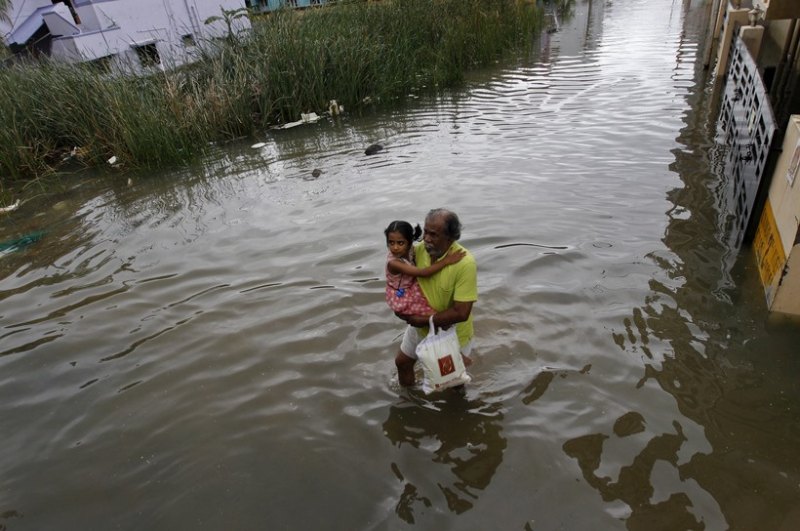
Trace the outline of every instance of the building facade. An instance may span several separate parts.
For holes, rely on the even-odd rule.
[[[720,95],[721,104],[717,135],[724,139],[727,150],[724,173],[731,186],[731,213],[736,221],[731,240],[737,245],[752,244],[768,306],[774,313],[800,317],[800,167],[800,0],[711,0],[710,32],[712,45],[706,52],[706,66],[713,67],[714,92]]]
[[[242,0],[82,0],[11,0],[6,21],[0,20],[0,34],[13,52],[48,56],[69,63],[90,62],[108,70],[142,72],[158,69],[172,68],[191,61],[198,55],[198,44],[226,37],[230,29],[234,32],[246,31],[249,27],[248,17],[236,17],[227,25],[223,10],[230,12],[245,8]]]

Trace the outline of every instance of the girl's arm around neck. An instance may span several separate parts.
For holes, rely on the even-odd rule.
[[[396,258],[388,262],[387,266],[390,272],[397,274],[403,274],[414,277],[420,277],[427,278],[440,271],[447,266],[458,262],[466,255],[466,251],[459,251],[454,253],[446,255],[445,257],[425,268],[420,268]]]

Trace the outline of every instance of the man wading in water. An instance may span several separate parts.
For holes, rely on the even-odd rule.
[[[446,209],[440,208],[430,211],[426,216],[422,242],[415,245],[415,263],[418,268],[426,268],[446,255],[456,253],[463,250],[467,253],[458,263],[450,265],[428,278],[418,278],[421,289],[431,307],[436,311],[433,317],[434,324],[437,328],[455,325],[465,365],[471,365],[469,357],[472,348],[473,330],[472,307],[477,298],[477,270],[474,256],[457,242],[461,235],[461,224],[457,214]],[[395,314],[408,324],[395,360],[398,371],[399,384],[409,387],[415,383],[414,366],[417,360],[416,348],[420,340],[428,334],[429,316],[420,315]]]

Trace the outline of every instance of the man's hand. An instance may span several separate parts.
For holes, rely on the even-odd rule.
[[[434,323],[436,327],[446,329],[457,323],[466,321],[469,317],[474,302],[462,302],[456,301],[453,306],[441,312],[434,313]],[[395,311],[395,315],[413,327],[420,328],[428,326],[430,316],[420,315],[402,314]]]
[[[424,327],[429,325],[429,316],[420,315],[402,314],[395,311],[395,315],[404,321],[408,324],[414,327],[419,328]]]

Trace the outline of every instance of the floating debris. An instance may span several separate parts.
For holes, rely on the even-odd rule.
[[[254,144],[250,147],[253,149],[259,149],[265,147],[267,144],[264,142],[261,142]]]
[[[313,181],[317,179],[321,176],[323,172],[320,168],[315,168],[311,171],[310,175],[307,175],[303,176],[303,180],[306,181]]]
[[[329,112],[331,116],[337,116],[344,112],[344,106],[338,104],[336,100],[330,100],[329,105]]]
[[[301,120],[287,123],[281,126],[275,126],[274,129],[286,129],[309,123],[313,123],[317,122],[320,118],[315,112],[311,112],[309,113],[301,113]]]
[[[365,149],[365,154],[369,156],[375,154],[384,149],[383,145],[377,144],[372,144]]]
[[[18,198],[14,203],[8,206],[0,208],[0,213],[6,213],[14,211],[18,208],[20,204],[20,200]]]
[[[88,155],[88,150],[85,148],[77,146],[74,146],[69,152],[64,154],[62,158],[62,162],[66,162],[72,159],[82,161],[86,159]]]
[[[10,252],[22,249],[42,239],[45,234],[44,231],[37,231],[18,238],[2,242],[0,242],[0,252]]]

